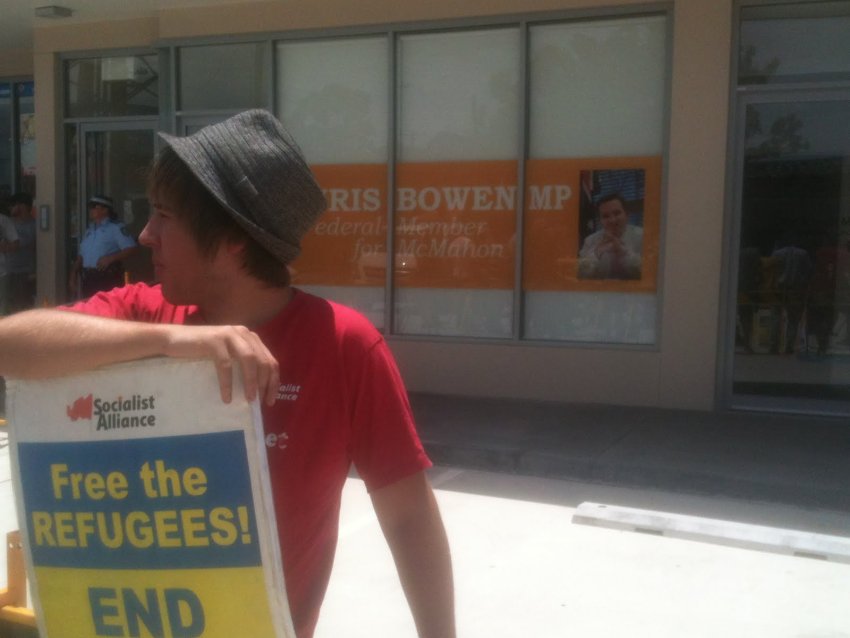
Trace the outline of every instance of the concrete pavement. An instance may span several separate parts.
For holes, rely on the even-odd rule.
[[[684,511],[719,520],[734,520],[801,529],[848,529],[850,516],[774,504],[752,504],[743,501],[449,468],[437,468],[431,475],[450,539],[455,569],[458,635],[467,638],[525,637],[542,638],[628,636],[632,638],[838,638],[850,636],[850,608],[845,604],[850,585],[850,565],[654,535],[584,526],[573,523],[574,503],[589,500],[671,512]],[[352,477],[345,487],[340,542],[331,582],[315,638],[415,637],[415,631],[386,547],[361,481]]]
[[[499,472],[748,499],[850,512],[850,419],[737,412],[728,413],[594,405],[573,405],[413,394],[411,400],[422,437],[431,456],[438,464]]]
[[[665,638],[754,637],[785,638],[850,636],[850,610],[845,603],[850,586],[850,565],[700,542],[578,525],[573,520],[577,505],[588,501],[830,534],[850,529],[850,515],[839,512],[677,493],[452,468],[438,467],[430,472],[450,538],[454,560],[459,634],[465,638],[581,636],[587,638],[618,636]],[[353,476],[345,486],[338,554],[316,638],[415,637],[415,631],[387,549],[362,482]],[[0,447],[0,506],[4,528],[14,527],[7,447]]]
[[[580,503],[591,502],[829,535],[850,536],[850,423],[842,419],[746,414],[716,414],[602,406],[573,406],[413,395],[412,402],[427,449],[439,466],[431,473],[452,545],[456,573],[459,635],[469,638],[529,636],[536,638],[570,636],[737,637],[802,638],[850,636],[850,609],[845,604],[850,585],[850,565],[655,535],[590,527],[572,522]],[[316,638],[415,635],[392,564],[361,482],[351,477],[345,488],[339,552]],[[16,527],[5,433],[0,427],[0,533]],[[5,582],[5,556],[0,556],[0,583]]]

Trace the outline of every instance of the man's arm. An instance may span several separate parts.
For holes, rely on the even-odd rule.
[[[79,291],[79,278],[82,266],[82,256],[78,255],[73,263],[69,273],[68,288],[72,298],[76,298]]]
[[[43,378],[77,373],[106,365],[154,356],[211,359],[216,365],[222,399],[226,402],[231,401],[233,367],[241,368],[246,399],[251,400],[256,396],[270,404],[274,402],[279,385],[278,363],[256,334],[241,326],[187,326],[167,324],[153,324],[96,317],[60,310],[39,309],[18,313],[0,320],[0,375],[22,378]]]
[[[420,638],[454,638],[455,634],[453,575],[448,541],[433,492],[423,471],[385,487],[374,491],[371,496],[381,527],[391,550],[405,594],[409,603]]]
[[[0,252],[4,253],[8,253],[15,252],[20,249],[20,241],[16,239],[11,241],[3,239],[5,240],[0,241]]]
[[[18,250],[20,245],[18,234],[13,221],[8,217],[4,215],[0,217],[0,252],[5,253],[14,252]]]
[[[138,251],[138,246],[134,245],[114,253],[102,257],[98,260],[97,265],[98,269],[104,270],[111,265],[116,262],[122,261],[126,259],[134,253]]]

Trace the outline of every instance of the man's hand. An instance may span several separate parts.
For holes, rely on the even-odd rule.
[[[625,244],[622,239],[608,234],[606,232],[596,249],[596,256],[601,259],[605,254],[609,253],[613,256],[623,256],[627,251]]]
[[[170,331],[163,354],[170,357],[187,358],[208,358],[214,362],[218,376],[222,401],[228,403],[232,400],[233,378],[233,369],[235,365],[241,369],[246,400],[252,401],[256,397],[268,405],[274,405],[279,387],[279,369],[277,361],[255,333],[243,326],[184,326],[174,325]]]

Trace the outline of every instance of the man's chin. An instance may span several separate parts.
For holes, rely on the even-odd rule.
[[[171,284],[166,280],[161,280],[160,282],[162,294],[166,301],[174,305],[191,305],[192,303],[185,291],[181,290],[178,286]]]

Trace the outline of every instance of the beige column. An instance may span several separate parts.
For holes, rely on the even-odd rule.
[[[35,205],[39,208],[46,206],[49,212],[49,226],[47,230],[42,229],[40,223],[37,235],[37,305],[54,304],[62,300],[65,254],[64,238],[65,234],[64,213],[62,206],[64,188],[59,178],[60,164],[63,160],[60,131],[61,123],[58,117],[59,60],[53,52],[35,52],[33,56],[35,91],[35,118],[37,170],[37,191]]]
[[[729,92],[729,74],[732,18],[731,0],[717,0],[698,2],[681,0],[675,3],[667,211],[664,250],[661,361],[659,383],[659,406],[711,410],[714,400],[719,321],[718,306],[720,291]]]

